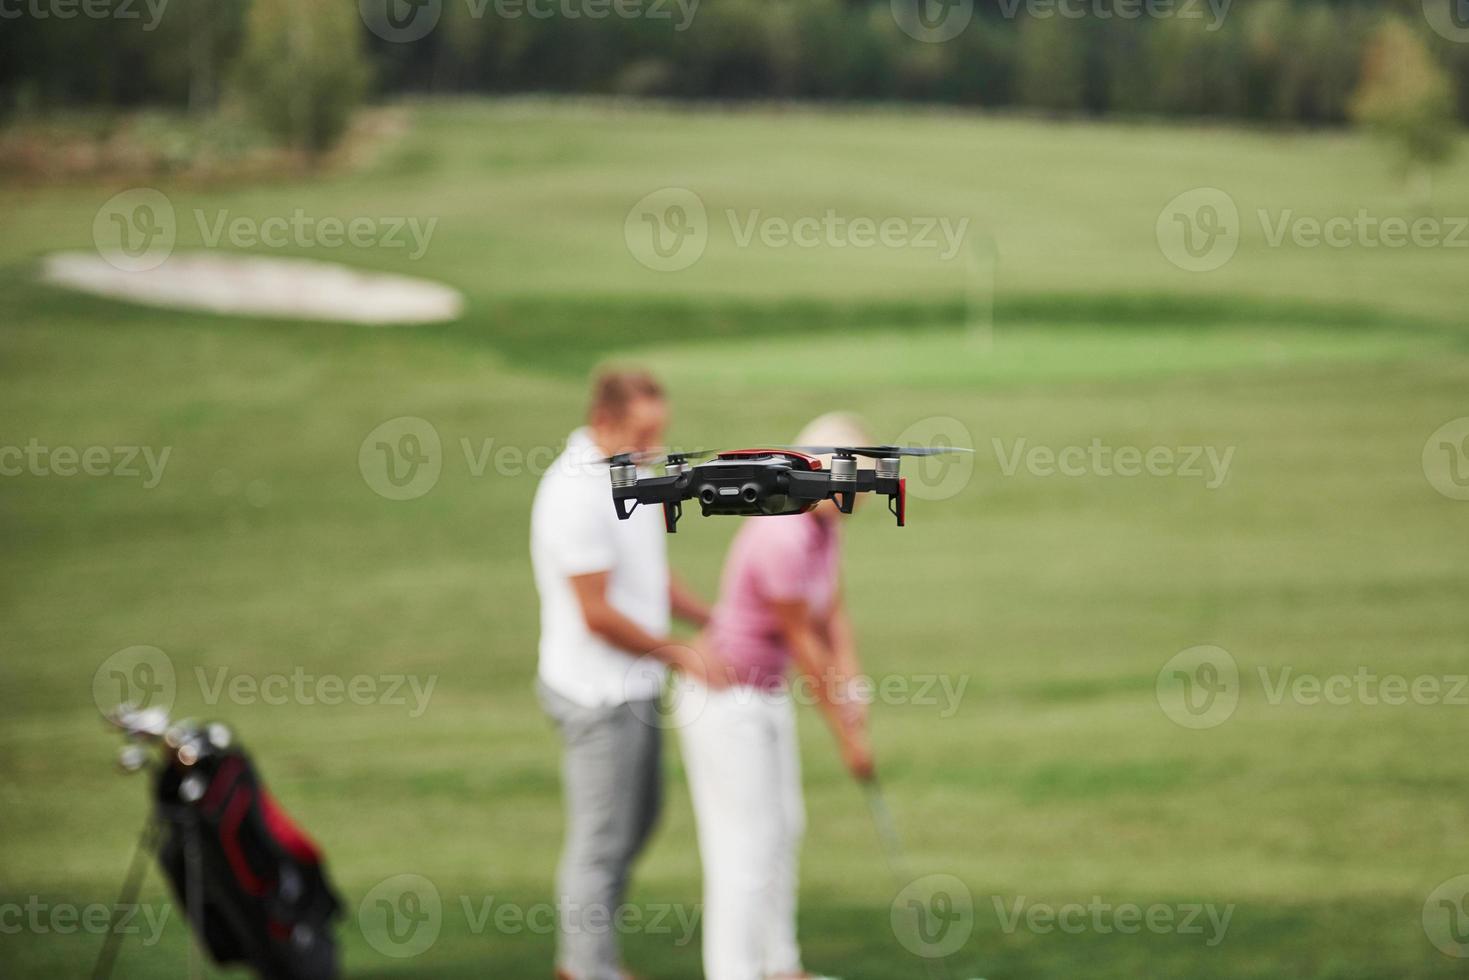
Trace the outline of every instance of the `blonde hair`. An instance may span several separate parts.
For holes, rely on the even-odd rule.
[[[873,442],[866,425],[860,417],[853,413],[844,411],[834,411],[823,414],[807,424],[796,437],[794,444],[798,446],[815,445],[855,447],[869,445]],[[869,459],[858,457],[858,465],[869,469],[875,464]],[[829,466],[831,454],[824,454],[822,458]]]

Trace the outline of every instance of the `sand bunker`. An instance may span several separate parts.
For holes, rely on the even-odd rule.
[[[43,263],[43,278],[48,282],[89,293],[154,306],[229,314],[358,323],[374,325],[431,323],[458,319],[464,302],[459,291],[435,282],[404,276],[365,272],[337,264],[304,259],[218,253],[175,253],[154,268],[141,271],[123,271],[94,252],[69,252],[50,255]]]

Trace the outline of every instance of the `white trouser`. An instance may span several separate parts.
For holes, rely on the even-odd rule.
[[[796,923],[799,847],[805,824],[795,712],[787,695],[738,686],[715,693],[703,688],[680,689],[675,711],[697,824],[704,883],[703,957],[706,980],[751,980],[801,972]]]

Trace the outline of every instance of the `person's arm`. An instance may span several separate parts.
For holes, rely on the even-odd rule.
[[[874,765],[866,728],[865,713],[852,712],[844,706],[845,697],[839,694],[845,687],[833,645],[822,638],[804,600],[771,600],[769,604],[779,623],[783,637],[794,658],[798,670],[812,679],[818,707],[838,742],[844,763],[854,777],[864,782],[874,777]]]
[[[701,628],[707,625],[710,617],[710,606],[690,588],[676,575],[670,573],[669,588],[670,609],[674,617]]]
[[[723,686],[721,673],[711,669],[703,654],[692,646],[680,644],[670,637],[653,635],[612,605],[607,596],[608,571],[569,576],[569,580],[576,596],[587,628],[613,646],[637,656],[651,656],[713,687]]]

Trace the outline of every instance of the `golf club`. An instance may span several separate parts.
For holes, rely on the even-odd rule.
[[[885,859],[899,894],[916,880],[911,872],[897,827],[876,775],[863,782],[864,794]],[[922,956],[930,980],[949,980],[948,968],[940,958]],[[922,937],[924,933],[921,917],[924,911],[915,906],[909,906],[914,920],[915,936]]]

